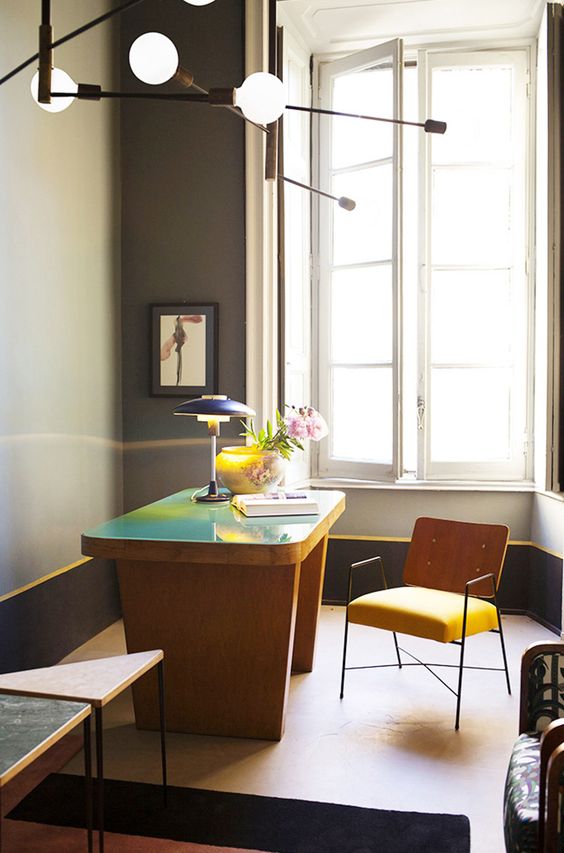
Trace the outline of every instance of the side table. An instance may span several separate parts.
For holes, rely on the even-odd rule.
[[[159,649],[149,651],[78,662],[0,675],[0,692],[22,696],[75,701],[87,703],[94,708],[96,745],[99,851],[103,853],[104,848],[103,787],[104,774],[103,767],[103,735],[102,710],[104,706],[152,668],[157,666],[161,746],[162,779],[164,800],[166,806],[167,788],[163,660],[163,652]]]
[[[4,786],[14,777],[44,753],[53,745],[82,722],[84,730],[84,751],[86,790],[86,816],[88,853],[93,852],[92,817],[92,777],[90,724],[91,706],[86,703],[72,702],[15,695],[0,695],[0,797]],[[2,848],[2,839],[0,830],[0,852]]]

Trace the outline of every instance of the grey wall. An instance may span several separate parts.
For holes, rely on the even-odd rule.
[[[126,509],[135,507],[190,485],[203,484],[209,477],[209,446],[205,426],[190,418],[175,418],[170,412],[182,399],[150,397],[149,310],[150,303],[215,302],[219,304],[219,392],[239,400],[245,400],[244,122],[225,110],[197,104],[121,101],[123,229],[122,233],[123,375],[124,476]],[[129,11],[121,17],[122,55],[126,59],[131,42],[144,31],[157,30],[170,37],[178,48],[181,66],[193,72],[197,83],[204,88],[240,85],[243,78],[244,0],[222,0],[200,8],[170,0],[153,0]],[[124,62],[122,69],[122,87],[128,90],[143,89]],[[239,424],[221,425],[224,436],[237,436]],[[170,83],[158,88],[162,91],[182,91],[180,84]]]
[[[115,110],[107,105],[75,103],[62,114],[47,114],[30,99],[29,84],[35,69],[31,67],[0,87],[0,595],[13,590],[80,558],[80,531],[116,513],[121,503],[119,296],[119,177],[117,171]],[[36,51],[40,2],[5,0],[0,5],[0,76]],[[56,50],[55,61],[76,80],[111,84],[113,46],[109,27],[105,25]],[[52,7],[56,38],[110,7],[106,0],[77,3],[73,0],[55,0]]]

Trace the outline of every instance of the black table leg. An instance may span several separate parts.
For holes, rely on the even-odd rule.
[[[99,849],[99,853],[103,853],[104,849],[104,781],[103,758],[103,738],[102,715],[102,708],[96,707],[95,712],[96,748],[97,769],[98,817]]]
[[[83,727],[84,736],[83,739],[85,778],[86,806],[86,821],[88,844],[88,853],[93,853],[93,799],[92,766],[91,735],[90,727],[91,723],[91,717],[89,716],[84,720]]]
[[[165,709],[164,680],[164,668],[162,659],[157,665],[159,696],[160,732],[161,740],[161,755],[163,792],[164,806],[167,807],[167,775],[166,752],[166,732]]]

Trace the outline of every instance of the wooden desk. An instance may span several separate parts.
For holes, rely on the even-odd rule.
[[[167,728],[171,731],[271,739],[281,739],[291,670],[305,673],[312,669],[329,529],[345,508],[344,494],[332,491],[314,492],[320,507],[319,516],[247,519],[228,505],[211,507],[189,501],[193,490],[186,490],[85,532],[82,537],[82,554],[116,559],[128,652],[161,647],[167,662],[166,684]],[[157,730],[159,723],[154,687],[148,677],[133,687],[137,727]]]

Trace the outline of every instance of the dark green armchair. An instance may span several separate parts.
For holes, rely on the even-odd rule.
[[[513,747],[506,779],[504,795],[504,832],[507,853],[563,853],[564,844],[564,642],[539,642],[528,647],[522,656],[519,731],[519,736]]]

